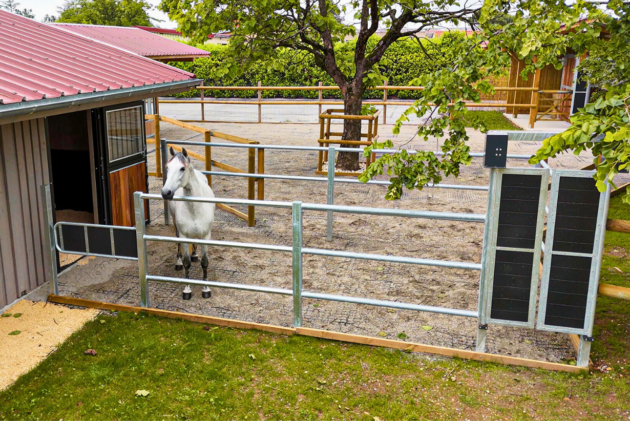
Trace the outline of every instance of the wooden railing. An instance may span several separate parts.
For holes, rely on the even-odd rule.
[[[156,172],[150,172],[149,176],[163,177],[162,169],[160,121],[205,135],[204,140],[199,146],[204,146],[205,156],[193,151],[187,151],[190,157],[204,162],[206,171],[212,171],[212,165],[227,172],[244,173],[255,173],[264,174],[264,149],[258,149],[258,165],[256,165],[256,149],[248,149],[248,167],[247,171],[238,168],[222,162],[212,159],[211,141],[212,137],[242,144],[259,144],[259,142],[252,140],[212,130],[201,127],[160,115],[146,115],[146,119],[155,121],[154,138],[147,138],[147,143],[155,143]],[[255,226],[255,206],[248,206],[247,214],[224,204],[216,204],[217,208],[224,210],[248,222],[249,226]],[[264,178],[248,178],[248,186],[247,199],[256,200],[256,184],[258,188],[258,200],[264,200]],[[181,152],[182,146],[170,145],[174,150]],[[209,185],[212,186],[212,175],[206,175]]]
[[[323,100],[323,91],[337,91],[341,89],[337,86],[323,86],[320,82],[319,86],[283,86],[279,87],[261,86],[259,81],[258,86],[199,86],[195,88],[201,91],[201,97],[197,100],[160,100],[159,102],[165,104],[200,104],[201,120],[183,120],[190,122],[227,122],[223,121],[206,119],[204,104],[225,105],[250,105],[258,107],[258,123],[262,123],[262,107],[270,105],[280,106],[311,105],[319,105],[318,115],[322,114],[322,105],[342,105],[341,100]],[[539,87],[495,87],[495,92],[532,92],[530,104],[512,104],[505,101],[500,102],[468,103],[467,108],[512,108],[516,109],[523,108],[529,109],[529,124],[533,129],[539,109],[538,97]],[[391,86],[386,84],[370,88],[370,90],[383,90],[383,100],[365,100],[363,104],[383,107],[383,124],[387,124],[387,106],[403,105],[408,106],[413,105],[413,100],[388,100],[388,92],[394,90],[398,91],[402,90],[413,91],[423,90],[423,87],[409,86]],[[318,91],[318,100],[262,100],[262,91]],[[251,91],[257,93],[257,97],[250,100],[234,100],[206,99],[205,91]]]

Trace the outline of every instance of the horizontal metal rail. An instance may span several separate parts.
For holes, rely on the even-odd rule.
[[[381,208],[373,208],[363,207],[305,203],[301,205],[303,210],[324,211],[330,211],[342,213],[364,214],[413,218],[470,222],[485,222],[485,215],[481,214],[456,213],[428,211],[419,211]],[[260,201],[256,200],[194,197],[174,196],[170,201],[182,201],[208,203],[221,203],[282,208],[291,208],[293,203],[289,202]],[[140,195],[142,199],[164,200],[161,195],[144,193]]]
[[[119,230],[125,230],[134,231],[137,229],[134,227],[119,226],[111,225],[104,225],[88,223],[78,223],[72,222],[60,221],[55,224],[55,230],[59,226],[64,225],[84,227],[89,227],[104,228],[108,229],[111,228]]]
[[[306,203],[302,205],[303,210],[324,211],[331,211],[341,213],[363,214],[389,216],[393,216],[413,218],[470,222],[485,222],[485,214],[452,213],[448,212],[421,211],[394,209],[347,206],[320,204],[314,204]]]
[[[310,248],[302,248],[302,254],[318,255],[322,256],[350,258],[354,259],[380,261],[386,262],[414,264],[418,265],[442,267],[458,269],[475,270],[481,270],[481,264],[443,260],[423,259],[398,256],[393,256],[373,254],[320,249]]]
[[[213,198],[201,197],[193,197],[175,196],[168,201],[183,201],[188,202],[211,203],[215,203],[243,205],[267,207],[280,208],[292,208],[292,202],[255,200],[239,199]],[[162,196],[158,194],[152,194],[142,193],[140,198],[151,200],[164,200]]]
[[[198,280],[150,275],[146,275],[146,280],[153,281],[176,283],[190,285],[210,286],[214,287],[247,291],[260,292],[284,295],[292,295],[293,291],[289,289],[285,289],[242,284],[234,284],[222,282]]]
[[[302,291],[302,297],[305,298],[318,299],[332,301],[353,303],[384,307],[394,308],[406,310],[413,310],[427,312],[465,317],[478,318],[478,311],[473,311],[447,308],[443,307],[428,306],[422,305],[403,303],[392,301],[370,299],[347,296],[335,295]]]
[[[319,151],[329,151],[330,147],[300,146],[268,145],[264,144],[232,144],[209,142],[177,141],[165,140],[166,144],[198,146],[204,146],[251,149],[288,150]],[[344,152],[363,153],[364,148],[352,148],[334,147],[335,152]],[[378,154],[391,154],[401,152],[401,150],[391,149],[376,149],[371,152]],[[532,155],[518,154],[507,154],[507,158],[514,159],[530,159]],[[485,152],[472,152],[468,154],[472,157],[485,157]],[[431,152],[438,156],[443,156],[445,152],[435,151],[426,151]],[[418,152],[425,152],[425,151],[405,150],[411,154]]]
[[[286,180],[303,181],[328,182],[328,178],[320,177],[297,176],[279,175],[264,174],[236,173],[217,171],[199,171],[206,175],[255,178]],[[488,191],[489,187],[485,186],[458,185],[448,184],[440,184],[436,185],[432,184],[428,184],[423,187],[432,188],[468,190]],[[371,180],[365,183],[354,179],[346,179],[334,178],[334,183],[363,184],[382,185],[386,186],[391,185],[391,181],[379,180]]]
[[[266,250],[273,251],[292,252],[292,247],[276,245],[270,245],[255,243],[248,243],[225,241],[212,240],[194,239],[190,239],[179,237],[158,236],[150,235],[145,235],[144,238],[147,241],[157,241],[177,243],[182,243],[215,246],[220,246],[233,248],[252,249]]]

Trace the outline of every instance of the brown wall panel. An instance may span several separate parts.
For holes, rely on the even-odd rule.
[[[110,173],[110,184],[112,215],[112,221],[114,225],[127,226],[131,226],[135,225],[135,219],[133,199],[133,193],[137,191],[147,192],[146,181],[146,164],[143,162]],[[145,200],[145,213],[148,214],[148,205]]]
[[[46,281],[46,276],[43,237],[42,233],[43,225],[41,202],[39,195],[40,186],[49,180],[44,120],[40,119],[0,126],[0,233],[0,308],[20,297],[23,292],[29,292]]]

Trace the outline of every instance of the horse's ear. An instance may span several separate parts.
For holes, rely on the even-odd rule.
[[[173,157],[175,156],[175,152],[172,146],[169,149],[171,156]]]
[[[189,163],[190,162],[190,158],[189,157],[186,149],[184,148],[182,148],[182,153],[184,157],[188,159]]]

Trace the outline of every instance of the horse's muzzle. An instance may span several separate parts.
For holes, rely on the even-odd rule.
[[[161,194],[163,198],[163,199],[167,200],[171,200],[174,196],[174,192],[170,190],[162,190]]]

